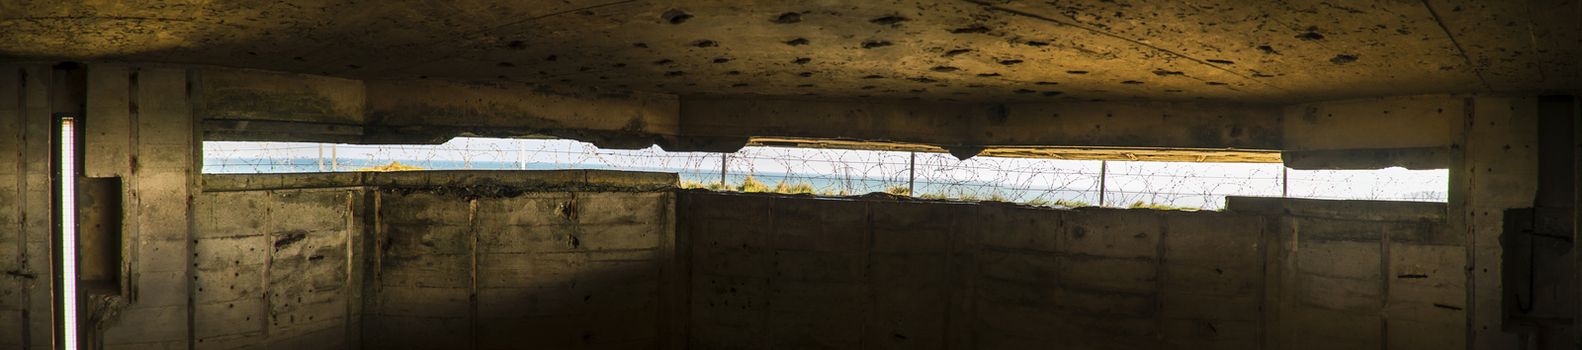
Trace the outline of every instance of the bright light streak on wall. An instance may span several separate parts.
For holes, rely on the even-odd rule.
[[[77,251],[76,247],[77,239],[75,192],[76,173],[74,126],[74,119],[62,119],[60,134],[60,176],[57,181],[61,181],[60,190],[61,240],[62,254],[59,255],[62,260],[62,289],[63,317],[62,325],[64,329],[63,350],[78,350],[77,321]]]

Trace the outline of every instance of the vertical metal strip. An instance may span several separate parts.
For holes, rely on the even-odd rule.
[[[478,251],[478,227],[477,220],[478,198],[471,198],[468,202],[468,227],[470,262],[469,307],[469,349],[478,349],[479,294],[478,285],[479,266]]]
[[[355,310],[360,298],[349,298],[355,294],[360,294],[354,286],[361,287],[355,282],[359,271],[354,262],[360,258],[356,253],[356,245],[357,241],[354,236],[360,229],[357,223],[358,212],[357,199],[358,190],[345,190],[346,200],[346,215],[345,226],[343,230],[345,249],[345,257],[344,261],[346,274],[343,280],[343,294],[349,296],[345,302],[345,312],[343,322],[343,330],[345,334],[341,346],[345,348],[360,348],[360,344],[350,343],[357,338],[354,333],[354,317],[360,317]]]
[[[1573,231],[1572,239],[1574,246],[1571,254],[1576,258],[1574,269],[1576,275],[1572,276],[1577,291],[1582,292],[1582,235],[1577,234],[1582,231],[1582,96],[1572,96],[1571,117],[1573,121],[1573,145],[1571,145],[1573,168],[1573,211],[1572,215]],[[1582,308],[1578,308],[1573,315],[1574,329],[1573,334],[1582,337]],[[1571,339],[1578,344],[1582,344],[1582,338]],[[1573,300],[1582,300],[1582,295],[1575,295]]]
[[[14,131],[14,136],[17,141],[17,154],[16,161],[18,189],[16,206],[18,222],[18,251],[19,269],[32,274],[29,264],[27,219],[29,194],[27,183],[28,173],[26,157],[28,153],[28,123],[30,119],[27,114],[27,70],[17,67],[17,78],[16,82],[17,92],[16,119],[17,127]],[[22,312],[22,344],[24,348],[31,347],[32,336],[31,323],[32,290],[35,278],[23,280],[22,304],[24,305]]]
[[[914,150],[910,155],[908,167],[908,196],[917,196],[915,185],[916,154]]]
[[[1107,160],[1101,160],[1101,167],[1099,177],[1098,207],[1106,207],[1107,178]]]
[[[1453,162],[1456,168],[1450,171],[1452,187],[1449,194],[1449,206],[1458,212],[1448,217],[1456,219],[1460,222],[1459,227],[1465,234],[1464,245],[1466,249],[1465,289],[1465,330],[1466,346],[1469,350],[1475,347],[1478,332],[1476,326],[1477,315],[1476,299],[1478,285],[1476,281],[1477,253],[1477,237],[1473,221],[1475,214],[1472,210],[1474,199],[1471,195],[1476,187],[1476,167],[1468,158],[1470,145],[1468,136],[1475,121],[1476,102],[1474,97],[1465,97],[1463,101],[1463,124],[1458,155]]]
[[[1270,271],[1279,271],[1269,266],[1279,264],[1279,259],[1272,254],[1270,237],[1279,231],[1278,216],[1265,214],[1257,216],[1259,223],[1259,234],[1258,249],[1260,261],[1258,275],[1263,279],[1258,287],[1258,299],[1261,306],[1258,321],[1258,338],[1264,349],[1277,349],[1273,336],[1271,320],[1277,317],[1278,304],[1271,302],[1271,288],[1279,279],[1279,275]],[[1285,206],[1285,200],[1280,200],[1281,206]]]
[[[185,243],[186,249],[184,256],[187,263],[183,266],[186,271],[184,280],[188,287],[187,303],[186,307],[187,315],[187,349],[196,349],[196,289],[196,263],[194,259],[197,241],[196,237],[197,225],[194,198],[202,191],[200,172],[202,161],[201,110],[199,104],[193,103],[195,90],[194,86],[199,83],[195,71],[190,69],[186,71],[185,98],[183,102],[187,105],[190,126],[188,163],[186,167],[187,185],[185,203],[186,222],[187,226]]]
[[[60,349],[65,349],[66,337],[66,302],[64,279],[67,275],[63,273],[64,263],[60,255],[64,255],[62,241],[65,224],[62,219],[67,213],[58,205],[62,200],[64,178],[70,176],[60,172],[63,158],[61,143],[62,136],[61,119],[54,112],[55,103],[49,103],[50,111],[48,120],[50,140],[48,168],[47,174],[49,179],[51,204],[49,208],[51,227],[50,261],[52,273],[49,278],[52,288],[52,342]],[[50,69],[53,85],[59,85],[59,75],[64,74],[57,69]],[[48,92],[52,101],[60,92],[55,90],[55,86],[51,86]]]
[[[123,239],[122,284],[123,291],[128,297],[128,303],[134,303],[141,298],[135,282],[138,278],[136,264],[140,257],[138,251],[141,241],[141,231],[135,220],[141,216],[141,197],[138,190],[139,180],[136,174],[141,171],[138,149],[140,135],[138,126],[140,118],[140,84],[139,80],[140,68],[130,68],[128,79],[129,89],[127,153],[130,157],[128,171],[123,180],[126,185],[123,203],[127,203],[123,221],[126,235]]]
[[[1390,250],[1391,243],[1390,230],[1381,230],[1380,245],[1380,303],[1381,308],[1380,313],[1380,350],[1389,350],[1390,344],[1389,327],[1390,293],[1391,273],[1390,275],[1391,267],[1390,263],[1391,259]]]
[[[1166,289],[1165,283],[1168,279],[1166,266],[1167,242],[1169,227],[1169,214],[1160,212],[1153,212],[1148,215],[1158,215],[1158,234],[1156,246],[1154,292],[1156,313],[1155,318],[1155,329],[1160,330],[1158,336],[1162,343],[1169,343],[1164,331],[1166,327],[1164,313],[1165,305],[1163,294]]]
[[[956,256],[958,252],[959,228],[961,215],[952,215],[946,231],[945,268],[946,282],[944,287],[945,291],[944,306],[942,310],[942,322],[941,336],[943,340],[942,347],[949,348],[954,344],[953,319],[956,297],[958,291],[954,282],[959,275],[956,264]],[[983,208],[978,206],[967,207],[971,214],[969,217],[981,217]],[[1009,210],[999,206],[996,210]],[[911,156],[915,159],[915,153]]]
[[[271,243],[275,242],[274,235],[274,224],[273,210],[276,205],[264,205],[263,218],[260,222],[263,227],[261,247],[265,250],[263,266],[260,272],[261,279],[260,283],[262,296],[258,312],[259,317],[257,321],[262,332],[262,339],[267,340],[271,333],[269,318],[272,300],[270,293],[275,249]],[[263,191],[268,203],[279,203],[276,191]]]
[[[862,285],[863,297],[867,301],[862,311],[863,318],[858,339],[858,349],[865,349],[870,348],[868,342],[870,326],[875,320],[877,300],[874,290],[875,280],[873,276],[873,269],[875,237],[874,201],[863,201],[864,215],[864,220],[863,265],[863,281]],[[772,220],[774,215],[770,215],[769,228],[778,227]],[[773,286],[769,286],[768,290],[773,290]],[[768,310],[768,303],[766,302],[765,309]],[[771,201],[771,209],[775,202]]]

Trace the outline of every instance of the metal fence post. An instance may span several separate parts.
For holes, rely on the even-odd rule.
[[[1101,160],[1101,171],[1099,175],[1100,184],[1099,185],[1099,201],[1098,206],[1103,208],[1106,204],[1107,178],[1107,160]]]
[[[908,169],[909,175],[909,179],[908,196],[916,196],[917,194],[915,188],[915,171],[916,151],[910,153],[910,157]]]
[[[728,157],[729,153],[721,153],[721,163],[720,172],[721,176],[720,185],[722,189],[728,186],[726,178],[727,174],[728,164]]]

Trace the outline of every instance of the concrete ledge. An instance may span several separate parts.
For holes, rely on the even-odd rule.
[[[386,188],[449,188],[479,195],[517,193],[527,190],[548,190],[555,189],[609,191],[649,191],[673,188],[678,184],[678,175],[670,173],[640,172],[577,169],[572,170],[518,171],[479,170],[449,171],[363,172],[335,173],[246,174],[211,174],[203,176],[203,192],[243,191],[300,188],[371,187]]]
[[[1277,214],[1312,217],[1328,219],[1390,221],[1404,221],[1425,220],[1443,222],[1447,220],[1447,203],[1428,202],[1353,200],[1339,200],[1228,196],[1224,212],[1234,212],[1254,214]]]
[[[206,174],[201,177],[201,190],[205,192],[220,192],[304,188],[360,187],[365,185],[366,177],[371,173],[291,173],[287,174]]]

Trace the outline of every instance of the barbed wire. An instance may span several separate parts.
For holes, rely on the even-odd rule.
[[[1226,196],[1243,196],[1424,201],[1446,201],[1449,171],[1411,171],[1400,169],[1373,171],[1323,170],[1319,171],[1289,170],[1278,164],[1109,161],[982,157],[959,160],[949,154],[890,151],[764,147],[747,147],[735,153],[669,152],[656,147],[634,150],[600,149],[590,144],[567,140],[459,138],[442,145],[361,145],[264,142],[204,142],[204,173],[271,173],[419,169],[490,169],[494,170],[593,169],[670,172],[679,174],[684,187],[739,191],[851,195],[879,192],[933,199],[990,200],[1040,205],[1220,209]]]

